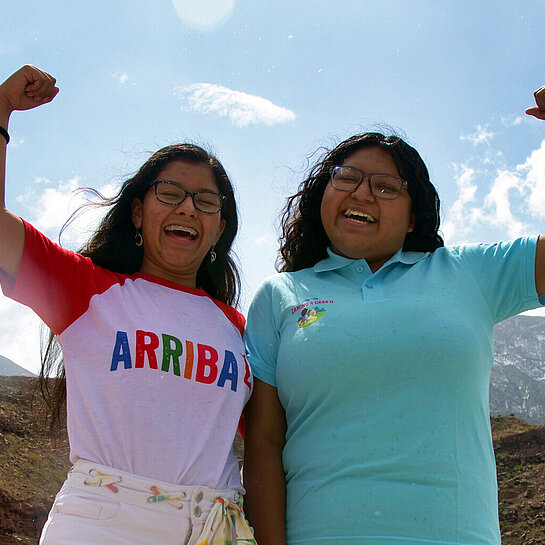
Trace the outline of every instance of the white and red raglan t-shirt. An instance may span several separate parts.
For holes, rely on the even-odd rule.
[[[59,247],[26,222],[23,257],[15,284],[1,277],[3,291],[7,296],[32,308],[55,333],[63,349],[67,386],[68,430],[72,461],[82,458],[149,478],[186,485],[201,485],[217,489],[234,488],[243,492],[237,461],[231,450],[241,412],[250,395],[253,379],[245,357],[241,336],[244,325],[244,317],[231,307],[213,299],[201,289],[191,289],[145,274],[123,275],[98,267],[87,258]]]

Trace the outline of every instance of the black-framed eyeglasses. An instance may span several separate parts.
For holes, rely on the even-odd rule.
[[[378,198],[388,200],[394,200],[400,195],[403,189],[407,189],[408,185],[407,181],[398,177],[388,174],[379,173],[373,174],[367,173],[353,167],[345,166],[333,166],[330,170],[331,177],[330,179],[332,187],[340,191],[353,192],[366,180],[368,180],[371,194]]]
[[[221,209],[223,204],[227,197],[212,191],[205,190],[196,192],[193,192],[185,189],[176,182],[165,180],[156,180],[151,183],[155,189],[155,196],[161,203],[172,205],[178,205],[182,203],[188,195],[191,196],[195,209],[201,212],[209,214],[217,214]]]

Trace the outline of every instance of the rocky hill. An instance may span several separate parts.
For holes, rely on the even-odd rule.
[[[44,412],[40,397],[34,397],[35,379],[26,377],[16,376],[10,377],[0,376],[0,545],[35,543],[47,516],[53,498],[65,477],[68,469],[68,444],[65,433],[57,439],[52,439],[44,422]]]
[[[490,408],[492,414],[513,414],[535,424],[545,424],[545,317],[526,316],[522,315],[514,317],[499,324],[495,327],[495,356],[490,383]]]
[[[54,496],[62,484],[69,466],[67,459],[68,447],[65,433],[57,440],[52,439],[43,423],[43,408],[39,397],[33,396],[36,379],[23,377],[0,377],[0,545],[20,545],[37,544],[39,534]],[[545,545],[545,426],[535,426],[513,416],[502,417],[493,417],[492,424],[498,472],[500,520],[504,545]],[[238,443],[237,456],[241,457],[242,449]]]
[[[498,478],[500,523],[503,545],[545,545],[545,426],[533,426],[515,417],[500,417],[492,417],[492,426]]]

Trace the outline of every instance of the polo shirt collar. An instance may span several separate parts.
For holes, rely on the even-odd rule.
[[[327,249],[328,257],[315,264],[314,269],[316,273],[338,270],[356,263],[364,263],[367,268],[368,266],[365,259],[353,259],[335,254],[329,246]],[[381,269],[399,262],[408,265],[412,265],[425,258],[430,252],[417,252],[409,251],[407,252],[400,249],[385,263]]]

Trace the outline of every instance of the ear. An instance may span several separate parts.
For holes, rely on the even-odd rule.
[[[416,221],[416,218],[414,214],[411,214],[411,215],[408,228],[407,231],[407,233],[413,232]]]
[[[132,215],[132,222],[136,229],[140,229],[142,227],[143,205],[142,201],[138,198],[134,198],[131,205]]]

